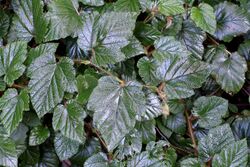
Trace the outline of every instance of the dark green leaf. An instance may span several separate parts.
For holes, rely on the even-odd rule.
[[[135,126],[136,117],[136,113],[143,115],[145,114],[145,105],[146,101],[143,93],[141,89],[142,89],[141,85],[136,82],[130,81],[125,84],[125,86],[119,85],[119,82],[112,77],[103,77],[99,80],[98,85],[94,90],[91,95],[88,104],[88,109],[94,111],[94,123],[98,130],[101,132],[102,136],[107,144],[109,150],[114,149],[121,140]]]
[[[238,141],[231,144],[225,148],[218,154],[215,155],[212,162],[213,167],[232,166],[236,166],[247,167],[248,158],[248,154],[247,141],[245,140],[240,140],[242,141]]]
[[[238,51],[239,55],[243,56],[248,61],[250,61],[250,40],[248,40],[243,43],[241,43],[238,49]]]
[[[212,75],[216,77],[215,78],[217,82],[221,87],[224,90],[228,93],[237,93],[242,87],[245,81],[245,72],[247,71],[247,67],[246,60],[236,52],[232,53],[232,55],[228,55],[223,48],[213,48],[208,52],[212,53],[208,56],[212,57],[211,64],[212,62],[213,70]]]
[[[16,15],[13,18],[12,25],[10,31],[9,38],[11,41],[20,40],[30,41],[34,36],[37,43],[38,43],[42,42],[47,31],[47,27],[48,23],[45,19],[43,12],[43,2],[39,0],[28,0],[24,1],[18,0],[13,0],[13,6],[15,6],[15,11]]]
[[[233,134],[229,125],[227,124],[223,124],[225,125],[218,126],[212,129],[210,129],[208,135],[200,139],[198,146],[199,157],[202,162],[206,162],[210,160],[209,159],[217,153],[218,153],[226,146],[230,144],[235,141],[234,138]]]
[[[238,140],[242,139],[247,138],[249,148],[250,146],[250,117],[245,117],[247,118],[239,118],[234,121],[232,125],[232,128],[235,138]]]
[[[155,141],[156,137],[155,122],[155,121],[153,118],[152,120],[144,121],[137,124],[137,128],[141,134],[142,138],[142,143],[145,144],[146,144],[151,141]]]
[[[135,36],[139,39],[142,44],[148,46],[148,45],[152,45],[156,39],[157,40],[160,37],[161,33],[161,32],[152,26],[152,25],[141,22],[137,22],[139,23],[136,23],[136,26],[134,32]]]
[[[1,134],[0,137],[0,165],[5,166],[17,167],[17,162],[18,162],[16,150],[14,141],[12,139],[8,138],[5,136]]]
[[[10,43],[4,47],[2,48],[1,46],[0,51],[0,60],[1,58],[0,65],[0,76],[3,76],[4,74],[4,80],[8,85],[12,85],[14,82],[14,80],[18,79],[23,73],[25,71],[25,67],[23,64],[26,58],[27,49],[27,45],[25,42],[19,41],[20,42],[16,42]]]
[[[138,0],[118,0],[114,5],[114,7],[116,11],[131,12],[139,12],[140,10],[140,4]]]
[[[83,122],[84,124],[83,120],[86,116],[86,114],[82,107],[75,101],[69,101],[66,106],[66,107],[62,105],[59,105],[55,108],[53,116],[53,127],[55,131],[60,131],[62,135],[72,140],[76,141],[80,143],[84,143],[85,139],[84,127]]]
[[[156,50],[162,52],[174,55],[181,55],[185,56],[189,54],[188,50],[186,48],[181,42],[177,41],[174,37],[170,36],[164,36],[166,37],[161,37],[159,40],[155,41],[155,46]]]
[[[66,58],[60,59],[62,60],[57,64],[54,55],[49,54],[45,55],[36,58],[30,66],[28,70],[28,74],[31,79],[29,83],[29,87],[30,91],[31,101],[35,110],[40,118],[54,108],[57,104],[61,102],[65,91],[69,89],[74,81],[72,78],[74,76],[75,72],[73,67],[73,63],[70,59]]]
[[[98,80],[95,76],[88,74],[84,74],[86,75],[79,75],[77,78],[77,82],[78,94],[76,98],[79,103],[82,104],[86,103],[88,101],[89,97],[91,94],[93,90],[97,85],[98,84]]]
[[[22,90],[19,95],[16,89],[8,89],[0,99],[0,108],[2,111],[0,116],[1,122],[3,125],[5,129],[9,136],[13,131],[14,131],[22,120],[23,116],[23,111],[25,111],[29,110],[29,98],[27,90]]]
[[[173,114],[167,117],[168,118],[163,118],[163,122],[167,128],[168,128],[174,132],[176,133],[185,134],[186,130],[186,120],[183,114],[184,113],[179,113],[177,114]]]
[[[195,116],[199,118],[198,123],[200,127],[209,129],[216,126],[220,125],[223,121],[223,119],[222,118],[227,114],[228,110],[228,101],[220,97],[213,96],[209,97],[201,96],[203,97],[199,97],[194,103],[194,106],[192,111],[194,116]]]
[[[124,54],[121,49],[129,44],[129,39],[132,35],[134,27],[135,18],[135,14],[126,12],[107,12],[101,15],[97,13],[90,15],[84,16],[84,25],[78,33],[78,44],[83,50],[91,53],[91,59],[94,64],[100,65],[113,64],[121,61],[126,58]]]
[[[183,22],[181,31],[180,32],[178,35],[179,40],[183,43],[190,52],[197,58],[202,59],[202,56],[204,52],[204,48],[203,43],[204,42],[206,38],[206,34],[200,28],[196,27],[194,23],[192,21],[188,20],[187,20]]]
[[[11,135],[10,137],[15,143],[17,155],[19,157],[26,149],[26,142],[27,134],[28,130],[29,130],[27,126],[26,126],[22,123],[20,123],[18,127],[16,129]]]
[[[192,96],[194,93],[193,89],[201,87],[202,84],[206,79],[210,73],[209,65],[201,61],[192,58],[175,55],[164,54],[159,52],[155,52],[154,55],[159,61],[159,64],[156,70],[156,74],[159,79],[165,82],[166,82],[165,91],[168,97],[168,99],[177,99],[186,98]]]
[[[49,2],[48,8],[49,12],[47,14],[47,18],[49,21],[49,30],[46,36],[46,41],[56,40],[57,39],[64,38],[72,34],[77,30],[83,25],[83,22],[80,15],[78,11],[78,2],[74,0],[53,0],[50,4]]]
[[[199,161],[197,160],[199,159],[193,158],[189,158],[185,159],[180,162],[180,166],[183,167],[202,167]]]
[[[35,127],[31,130],[29,138],[29,145],[32,146],[40,145],[41,143],[45,142],[45,141],[50,135],[50,130],[49,132],[48,128],[42,126],[38,126],[36,127]]]
[[[54,144],[55,150],[60,160],[65,160],[71,157],[75,154],[77,153],[79,146],[80,145],[79,142],[72,140],[58,133],[57,133],[54,140]]]
[[[223,3],[221,3],[215,7],[215,12],[217,24],[217,28],[214,34],[218,39],[223,40],[227,39],[230,37],[236,36],[247,32],[250,28],[250,23],[248,17],[247,12],[236,5],[226,1]]]
[[[81,2],[86,5],[95,6],[100,6],[104,5],[104,0],[79,0],[79,2]]]
[[[0,38],[1,38],[6,35],[7,32],[9,27],[9,21],[10,23],[8,15],[3,11],[5,10],[0,9]]]

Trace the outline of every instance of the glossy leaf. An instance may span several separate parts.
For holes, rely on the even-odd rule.
[[[184,45],[183,46],[181,42],[177,41],[174,37],[170,36],[165,36],[167,37],[161,37],[159,40],[155,41],[155,46],[156,50],[161,52],[168,53],[174,55],[188,55],[189,53],[185,46]]]
[[[34,36],[37,43],[38,43],[42,42],[44,38],[47,31],[47,26],[48,24],[43,13],[43,3],[39,0],[29,0],[23,1],[19,0],[15,0],[12,2],[14,7],[15,5],[15,10],[16,14],[13,19],[12,24],[10,31],[9,38],[12,41],[21,40],[30,41]]]
[[[121,0],[117,1],[114,5],[114,7],[116,11],[131,12],[138,12],[140,9],[140,4],[138,0]]]
[[[4,74],[4,80],[8,85],[12,85],[14,82],[14,80],[18,79],[23,73],[25,71],[25,67],[23,64],[24,60],[25,62],[26,57],[27,49],[26,51],[27,45],[25,42],[19,41],[17,42],[10,43],[4,47],[1,47],[0,50],[0,60],[1,58],[0,65],[0,76],[3,76]]]
[[[176,0],[159,0],[159,5],[158,7],[160,12],[165,15],[168,16],[184,13],[185,10],[184,9],[183,5],[180,1]]]
[[[215,155],[213,159],[213,167],[230,166],[240,166],[245,167],[247,166],[248,158],[248,154],[247,141],[245,140],[240,140],[242,141],[238,141],[231,144],[225,148],[218,154]]]
[[[199,27],[203,30],[211,34],[213,34],[215,32],[216,28],[216,23],[215,16],[214,12],[213,7],[212,7],[208,4],[204,3],[200,3],[198,7],[193,7],[191,11],[191,18],[196,24]]]
[[[32,146],[40,145],[41,143],[45,142],[45,141],[50,135],[50,130],[49,132],[48,128],[42,126],[38,126],[36,127],[35,127],[31,130],[29,138],[29,145]]]
[[[8,16],[1,8],[0,11],[0,38],[4,36],[4,34],[5,36],[7,32],[9,27],[9,23],[10,21]]]
[[[123,12],[107,12],[101,15],[97,13],[83,17],[84,25],[82,29],[78,33],[78,44],[83,50],[91,53],[91,58],[93,63],[99,65],[113,64],[121,61],[126,58],[124,54],[121,49],[129,44],[129,39],[132,35],[134,27],[135,20],[135,16],[133,13]]]
[[[166,82],[165,90],[169,99],[175,99],[186,98],[192,96],[194,93],[193,89],[201,87],[202,83],[205,81],[208,76],[210,72],[209,65],[201,61],[186,57],[181,56],[164,54],[159,52],[158,52],[153,55],[160,61],[157,69],[156,70],[156,74],[159,79],[165,82]]]
[[[79,0],[79,2],[81,2],[86,5],[95,6],[100,6],[104,5],[104,0]]]
[[[214,69],[212,73],[212,75],[216,77],[215,78],[217,82],[221,87],[224,90],[228,93],[237,93],[242,87],[245,81],[245,72],[247,71],[247,67],[245,59],[236,52],[232,53],[233,54],[229,56],[223,49],[217,49],[213,58],[211,62]]]
[[[1,134],[0,137],[0,165],[5,166],[9,166],[16,167],[18,166],[17,161],[18,163],[17,156],[17,155],[14,141]]]
[[[27,90],[24,89],[19,95],[16,89],[8,89],[0,99],[0,108],[2,111],[0,115],[0,120],[9,136],[13,131],[14,131],[22,120],[23,116],[23,111],[25,111],[29,110],[29,98]]]
[[[213,96],[209,97],[207,97],[201,96],[203,97],[199,97],[194,103],[194,106],[192,111],[194,116],[199,118],[198,122],[199,126],[205,128],[209,129],[216,126],[220,125],[223,121],[223,117],[226,116],[226,115],[228,111],[228,101],[220,97]]]
[[[102,135],[102,136],[107,144],[108,149],[110,150],[114,149],[124,136],[129,133],[129,132],[135,125],[135,121],[136,121],[135,117],[137,113],[145,114],[145,103],[146,103],[144,94],[141,89],[141,85],[136,82],[131,81],[127,82],[124,86],[120,85],[118,81],[117,81],[112,77],[102,77],[99,81],[97,86],[92,93],[89,99],[88,106],[87,104],[88,109],[94,111],[94,117],[93,117],[95,125]]]
[[[40,118],[47,113],[53,109],[57,104],[61,102],[65,91],[66,91],[70,88],[73,81],[72,78],[75,72],[74,73],[73,63],[70,59],[64,58],[58,63],[56,63],[55,57],[50,54],[42,56],[35,59],[28,69],[28,74],[31,79],[29,83],[30,95],[32,104],[37,113]]]
[[[231,129],[228,124],[223,124],[225,125],[218,126],[209,130],[209,133],[204,137],[200,139],[198,146],[199,157],[202,162],[206,162],[210,160],[209,159],[217,153],[218,153],[225,147],[233,142],[234,142],[234,137],[232,132]]]
[[[78,11],[79,6],[76,0],[53,0],[48,6],[47,20],[49,21],[49,30],[47,34],[46,35],[46,41],[56,40],[57,39],[64,38],[72,34],[82,26],[83,24],[81,17]]]
[[[60,160],[65,160],[71,157],[75,154],[77,153],[79,146],[80,145],[79,142],[72,140],[58,133],[58,135],[57,133],[54,140],[54,144],[55,150]]]
[[[248,18],[248,14],[246,12],[236,5],[226,1],[223,3],[218,4],[215,8],[215,12],[217,24],[217,28],[214,34],[215,34],[216,37],[221,40],[226,39],[230,37],[236,36],[247,32],[250,28],[250,22]]]
[[[178,35],[178,38],[186,47],[196,58],[201,59],[204,52],[204,48],[203,44],[204,40],[205,42],[206,36],[205,32],[200,29],[201,28],[196,27],[194,23],[193,22],[189,20],[185,20],[182,25],[182,28]]]
[[[83,120],[86,116],[86,114],[82,107],[75,101],[70,101],[65,108],[63,105],[59,105],[55,108],[53,116],[53,127],[55,131],[60,131],[62,135],[72,140],[76,141],[80,143],[84,143],[85,139],[83,123]]]

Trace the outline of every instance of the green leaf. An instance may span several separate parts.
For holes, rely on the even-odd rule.
[[[159,98],[156,94],[151,91],[148,90],[145,92],[146,96],[146,114],[141,118],[144,120],[150,120],[155,118],[161,115],[162,115],[162,106],[161,102]]]
[[[17,167],[18,166],[17,164],[18,160],[16,150],[14,141],[1,134],[0,137],[0,165],[5,166]]]
[[[39,162],[40,154],[39,150],[39,146],[35,146],[37,147],[28,147],[25,151],[19,158],[21,161],[20,167],[21,166],[34,165]]]
[[[55,131],[60,131],[62,135],[72,140],[76,141],[80,143],[84,143],[85,139],[84,127],[83,123],[84,124],[83,120],[86,116],[86,114],[82,107],[75,101],[69,101],[66,106],[60,105],[57,106],[54,111],[52,124]]]
[[[13,131],[14,131],[22,120],[23,116],[23,111],[25,111],[29,110],[29,98],[28,93],[26,89],[22,90],[19,95],[16,89],[7,89],[4,94],[0,99],[0,110],[2,110],[0,117],[1,122],[3,125],[5,129],[9,136]]]
[[[200,29],[201,28],[196,27],[194,23],[193,22],[189,20],[185,20],[182,25],[182,28],[178,35],[178,38],[186,47],[196,58],[201,59],[202,59],[203,53],[204,53],[204,49],[203,42],[205,41],[206,37],[206,36],[205,32]]]
[[[161,32],[150,24],[148,24],[141,22],[137,22],[136,25],[134,32],[134,36],[135,34],[136,38],[138,38],[140,42],[142,42],[143,45],[148,46],[153,44],[155,40],[159,39],[161,35]]]
[[[98,80],[95,76],[88,74],[84,74],[86,75],[78,75],[77,80],[77,82],[78,94],[76,98],[79,103],[82,104],[87,103],[88,100],[92,92],[97,85],[98,84]]]
[[[70,139],[58,133],[57,133],[54,140],[54,144],[55,150],[60,160],[65,160],[71,157],[75,154],[77,153],[80,143],[76,141]]]
[[[79,151],[78,153],[71,158],[70,157],[70,161],[77,165],[81,166],[86,160],[88,158],[97,153],[101,151],[101,146],[98,139],[96,138],[90,138],[92,139],[87,139],[84,145],[85,146],[80,146]]]
[[[66,58],[61,59],[59,63],[56,62],[54,55],[49,54],[45,55],[39,57],[35,59],[28,69],[28,75],[31,79],[28,86],[30,90],[30,95],[32,104],[37,114],[40,118],[44,115],[50,111],[59,103],[60,103],[64,95],[64,91],[66,91],[70,88],[73,81],[72,78],[75,74],[73,66],[73,62],[70,59]]]
[[[136,113],[145,113],[145,104],[146,102],[144,94],[142,91],[142,86],[136,82],[128,81],[124,86],[119,84],[113,77],[103,77],[99,79],[98,86],[94,90],[91,95],[88,103],[87,108],[95,112],[93,118],[94,124],[100,132],[107,145],[108,150],[113,150],[125,135],[129,133],[129,131],[133,129],[135,125],[136,119]]]
[[[248,146],[250,147],[250,117],[246,117],[244,118],[237,118],[232,124],[232,130],[236,139],[238,140],[246,138],[248,142]]]
[[[250,51],[250,40],[247,40],[243,43],[241,43],[238,49],[238,51],[239,55],[243,56],[247,61],[250,61],[250,53],[249,55]]]
[[[165,91],[167,95],[169,100],[173,99],[177,99],[186,98],[192,96],[194,93],[194,88],[198,88],[202,86],[202,84],[206,79],[210,73],[209,65],[201,61],[197,60],[193,58],[180,56],[176,55],[171,55],[158,52],[156,52],[152,55],[157,58],[159,62],[157,66],[156,73],[158,79],[163,81],[167,84],[165,86]]]
[[[180,165],[182,167],[202,167],[202,166],[199,161],[195,158],[186,158],[188,159],[181,160]]]
[[[140,10],[140,4],[138,0],[119,0],[114,4],[114,8],[116,11],[129,12],[139,12]]]
[[[122,47],[122,51],[125,55],[127,60],[128,59],[144,53],[144,49],[140,42],[133,36],[133,38],[132,36],[130,40],[129,38],[129,42],[131,42],[126,46],[123,48]]]
[[[155,122],[155,120],[153,119],[151,120],[139,122],[136,126],[137,130],[141,133],[142,139],[142,143],[145,144],[149,143],[151,141],[155,141],[156,137]]]
[[[81,2],[86,5],[95,6],[100,6],[104,5],[104,0],[79,0],[79,2]]]
[[[26,58],[27,49],[27,45],[25,42],[19,41],[20,42],[15,42],[7,44],[6,46],[2,48],[1,46],[0,51],[0,60],[1,58],[0,65],[0,76],[3,76],[4,74],[4,80],[8,85],[12,85],[14,82],[14,80],[18,79],[23,73],[25,71],[25,67],[23,64]]]
[[[181,134],[185,134],[186,130],[186,120],[182,112],[177,114],[172,114],[166,118],[163,118],[162,122],[164,123],[166,127],[173,131],[173,132]]]
[[[107,154],[105,154],[101,152],[97,153],[99,154],[95,154],[93,155],[85,161],[84,166],[85,167],[109,167],[109,164],[108,159],[106,155]]]
[[[59,166],[59,161],[57,156],[55,152],[53,147],[50,145],[44,145],[41,150],[40,150],[42,154],[41,154],[39,159],[40,161],[34,166],[43,167],[54,167]]]
[[[199,157],[202,162],[206,162],[210,160],[209,159],[217,153],[218,153],[226,146],[230,144],[235,141],[234,138],[233,134],[229,125],[227,124],[223,124],[225,125],[218,126],[214,128],[209,130],[209,132],[206,137],[201,138],[198,144],[198,147]]]
[[[26,146],[27,142],[26,144],[27,134],[28,130],[29,130],[27,126],[26,126],[22,123],[19,124],[19,125],[13,133],[12,133],[10,137],[15,143],[17,156],[19,157],[26,149]]]
[[[128,162],[127,167],[143,166],[148,167],[156,167],[165,166],[163,161],[154,157],[150,157],[150,153],[146,151],[143,152],[135,156],[130,160]]]
[[[246,60],[236,52],[232,53],[232,55],[227,55],[227,54],[223,48],[212,48],[212,52],[214,49],[214,53],[213,53],[209,56],[213,56],[212,60],[211,62],[214,70],[213,70],[212,74],[215,78],[217,82],[221,87],[224,90],[228,93],[237,93],[242,87],[245,81],[245,72],[247,71],[247,67]]]
[[[48,8],[47,18],[50,24],[49,25],[49,30],[46,36],[46,41],[56,40],[62,38],[64,38],[76,32],[83,24],[83,22],[79,13],[78,10],[79,5],[78,5],[77,1],[73,0],[54,0],[49,3]]]
[[[135,22],[135,14],[126,12],[106,12],[101,15],[97,13],[93,13],[92,15],[88,15],[84,16],[84,25],[78,33],[78,44],[82,50],[87,51],[91,53],[91,57],[92,63],[99,65],[113,64],[122,61],[126,58],[124,54],[121,49],[129,44],[129,40],[133,33],[134,26]]]
[[[238,141],[231,144],[222,150],[220,153],[215,155],[212,162],[213,167],[232,166],[236,166],[247,167],[248,157],[248,152],[247,143],[245,139],[244,140]]]
[[[247,12],[236,5],[226,1],[223,3],[221,3],[216,6],[215,7],[215,12],[217,24],[217,28],[214,34],[219,40],[224,40],[234,36],[241,35],[239,34],[246,33],[250,28],[250,23],[248,17]]]
[[[204,128],[209,129],[216,126],[220,125],[223,121],[223,117],[228,113],[228,101],[220,97],[213,96],[209,97],[201,96],[203,97],[199,97],[194,103],[194,106],[192,112],[194,116],[199,118],[198,123],[200,127]]]
[[[158,8],[159,12],[160,12],[165,15],[167,16],[181,14],[185,12],[183,5],[181,2],[182,1],[176,0],[159,0],[159,4]]]
[[[28,56],[25,62],[25,64],[29,65],[37,58],[41,56],[48,55],[46,54],[51,54],[51,55],[55,53],[58,46],[58,44],[52,43],[47,43],[45,44],[41,44],[35,48],[30,49],[28,53]]]
[[[157,86],[160,82],[157,77],[155,71],[157,67],[157,64],[154,59],[150,59],[147,57],[143,57],[138,61],[137,66],[139,69],[139,74],[142,78],[143,81],[148,84],[151,85]]]
[[[132,156],[136,153],[140,153],[142,148],[142,137],[139,131],[135,129],[136,130],[133,130],[128,134],[122,140],[119,144],[117,151],[115,152],[115,156],[119,159],[121,160],[125,158],[127,157],[125,156]]]
[[[15,0],[12,2],[14,7],[15,6],[14,10],[16,14],[13,18],[12,25],[10,31],[9,38],[11,41],[22,40],[29,41],[34,37],[35,37],[35,41],[40,44],[43,40],[47,31],[47,25],[48,25],[43,13],[43,2],[39,0],[27,0],[25,1]]]
[[[3,11],[5,10],[0,9],[0,38],[4,37],[5,36],[7,32],[9,27],[9,23],[10,21],[8,15]]]
[[[156,50],[162,52],[174,55],[181,55],[185,56],[190,54],[184,45],[182,45],[182,43],[176,40],[174,37],[170,36],[164,36],[166,37],[162,37],[154,43]]]
[[[40,126],[36,126],[38,127],[35,127],[31,130],[29,138],[29,144],[30,146],[34,146],[39,145],[45,142],[48,137],[49,139],[50,133],[50,132],[48,128],[46,127]]]
[[[192,7],[191,12],[191,18],[196,24],[199,27],[203,30],[211,34],[215,34],[214,33],[216,29],[216,21],[214,12],[213,7],[212,7],[208,4],[204,3],[200,3],[198,7]]]

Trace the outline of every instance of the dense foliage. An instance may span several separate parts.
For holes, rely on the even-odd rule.
[[[21,167],[37,166],[42,167],[70,166],[101,167],[176,167],[200,167],[204,166],[223,167],[250,167],[250,106],[249,102],[250,88],[250,77],[248,69],[250,58],[250,1],[246,0],[98,0],[0,0],[0,146],[0,166]]]

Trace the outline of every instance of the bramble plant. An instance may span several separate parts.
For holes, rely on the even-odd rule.
[[[37,166],[42,167],[72,166],[97,167],[243,167],[250,166],[249,150],[250,146],[250,75],[247,64],[250,60],[250,1],[246,0],[80,0],[0,0],[0,144],[0,166],[17,167]]]

